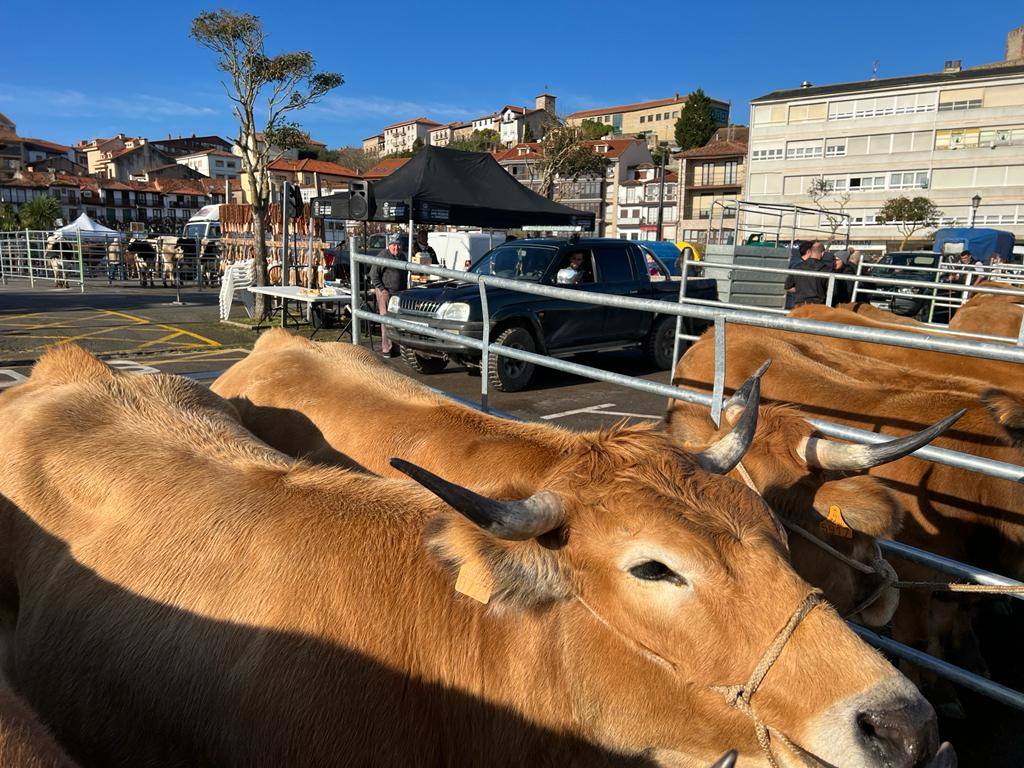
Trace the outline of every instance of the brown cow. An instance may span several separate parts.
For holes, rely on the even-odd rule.
[[[965,332],[981,333],[1004,337],[1015,340],[1018,338],[1024,318],[1024,305],[1008,301],[990,300],[962,308],[956,312],[949,324],[950,329]]]
[[[979,379],[993,385],[1019,390],[1024,388],[1024,381],[1021,377],[1023,366],[1017,363],[961,356],[940,352],[934,352],[855,340],[820,337],[827,340],[829,346],[865,357],[931,373]],[[891,326],[876,321],[859,313],[818,305],[804,305],[790,311],[790,316],[825,322],[893,330]],[[772,331],[773,336],[787,340],[807,335],[781,331]]]
[[[52,737],[28,706],[0,682],[0,765],[4,768],[74,768],[74,764]]]
[[[230,405],[193,381],[162,375],[139,377],[115,373],[79,348],[63,347],[44,355],[28,382],[0,395],[6,447],[0,458],[0,491],[17,507],[1,520],[0,595],[12,615],[6,665],[20,688],[68,745],[101,765],[335,766],[704,765],[735,745],[745,766],[766,765],[750,716],[769,728],[759,732],[783,766],[803,765],[782,735],[834,766],[867,768],[955,765],[955,756],[938,748],[934,713],[918,692],[826,606],[808,600],[810,587],[794,573],[763,501],[747,487],[716,474],[738,460],[749,443],[758,412],[755,382],[736,433],[700,454],[687,453],[644,426],[570,437],[539,490],[523,501],[495,501],[405,463],[402,468],[448,503],[413,483],[286,459],[241,428]],[[156,464],[174,471],[147,473],[138,468]]]
[[[348,344],[311,342],[278,329],[264,334],[248,357],[235,364],[212,385],[213,391],[232,400],[247,427],[271,445],[291,455],[319,460],[341,454],[377,473],[397,475],[388,463],[391,456],[407,459],[480,492],[501,497],[526,495],[543,486],[543,479],[573,443],[587,437],[549,425],[519,423],[480,413],[431,392],[420,384],[389,369],[368,352]],[[874,565],[877,559],[874,536],[891,536],[898,530],[903,512],[886,491],[868,478],[830,479],[804,470],[773,490],[780,497],[769,501],[788,521],[816,530],[832,505],[857,508],[849,518],[858,533],[836,545],[858,560]],[[885,589],[875,601],[880,579],[841,567],[802,540],[792,542],[796,570],[818,587],[843,614],[867,602],[860,620],[873,625],[886,624],[896,606],[897,592]],[[774,409],[762,415],[757,435],[775,433],[781,441],[809,436],[813,430],[792,410]],[[693,417],[702,422],[695,445],[713,442],[706,408],[696,408]],[[773,465],[772,451],[759,448],[745,460],[748,466]],[[513,460],[519,469],[514,474],[500,471]],[[681,428],[681,415],[676,436],[692,434]],[[799,478],[801,493],[794,492]]]

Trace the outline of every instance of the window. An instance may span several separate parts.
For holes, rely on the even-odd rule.
[[[661,114],[659,113],[657,114],[656,114],[654,118],[656,121],[660,121],[662,118]]]
[[[222,160],[215,160],[215,167],[222,168],[224,167],[224,161]]]
[[[788,116],[789,123],[800,122],[821,121],[827,119],[827,110],[825,102],[811,104],[790,106]]]
[[[647,118],[643,115],[641,115],[639,119],[639,121],[641,124],[645,123],[646,119]]]
[[[893,97],[887,97],[852,99],[830,102],[828,108],[828,120],[835,120],[874,117],[936,111],[936,93],[932,93],[910,94]]]
[[[725,166],[724,183],[729,184],[736,184],[738,163],[735,161],[726,161]]]
[[[960,89],[943,91],[939,94],[938,105],[938,111],[956,111],[973,109],[981,107],[984,93],[984,88],[964,88]]]
[[[703,163],[701,166],[701,185],[708,185],[713,183],[714,169],[714,163]]]
[[[755,125],[784,124],[786,122],[787,112],[787,107],[784,105],[754,105],[752,108],[752,117]]]
[[[889,189],[925,189],[928,185],[928,175],[927,171],[909,171],[905,172],[896,172],[890,174]]]
[[[844,176],[824,176],[823,181],[826,189],[830,191],[844,191],[848,189],[848,179]]]
[[[617,244],[610,244],[596,247],[594,252],[597,268],[597,281],[604,283],[613,283],[628,282],[635,279],[632,271],[630,255],[626,246]]]
[[[751,157],[753,161],[770,160],[775,160],[782,159],[784,155],[784,151],[782,147],[771,147],[767,148],[753,149]]]
[[[885,175],[878,176],[860,176],[850,177],[849,182],[849,187],[850,191],[866,191],[881,190],[885,189]]]
[[[1024,86],[1018,85],[1006,85],[989,87],[984,89],[983,102],[985,107],[1019,106],[1024,104]]]
[[[670,112],[666,112],[663,114],[663,118],[666,120],[670,119]]]
[[[846,138],[840,139],[832,139],[826,140],[825,149],[825,157],[841,157],[846,155]]]
[[[678,118],[679,116],[679,112],[680,111],[676,110],[672,112],[672,117],[674,118]]]
[[[787,159],[799,159],[818,158],[822,156],[822,140],[816,139],[817,140],[789,142],[787,145],[786,154]]]

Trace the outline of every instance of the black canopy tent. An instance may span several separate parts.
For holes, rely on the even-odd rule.
[[[503,169],[490,154],[427,146],[423,148],[404,165],[389,176],[372,184],[376,205],[371,208],[370,221],[474,226],[503,229],[526,226],[575,227],[593,231],[595,222],[594,214],[553,202],[522,185]],[[331,196],[317,199],[321,203],[330,202]]]

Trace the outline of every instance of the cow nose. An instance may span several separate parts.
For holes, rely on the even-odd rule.
[[[934,710],[923,700],[909,701],[899,707],[882,709],[868,709],[858,712],[856,719],[859,732],[871,752],[876,753],[880,759],[879,764],[896,768],[918,768],[927,764],[938,748],[938,729]]]

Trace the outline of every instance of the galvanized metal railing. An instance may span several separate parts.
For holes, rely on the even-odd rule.
[[[26,279],[31,287],[49,284],[55,287],[70,287],[73,283],[84,293],[86,268],[84,264],[81,238],[63,239],[54,237],[54,233],[48,231],[23,230],[0,233],[0,283],[6,285],[9,280]]]
[[[730,322],[836,338],[845,338],[1024,364],[1024,349],[1015,346],[929,337],[919,333],[840,325],[746,310],[724,308],[716,310],[706,306],[599,294],[423,265],[416,265],[400,260],[360,254],[350,252],[350,274],[352,287],[361,285],[359,265],[368,264],[478,284],[485,316],[481,340],[459,335],[389,315],[382,315],[359,308],[359,290],[352,290],[352,343],[360,344],[360,320],[382,324],[480,351],[483,365],[494,354],[635,390],[709,407],[716,424],[721,412],[726,359],[724,342],[726,325]],[[705,320],[715,324],[715,383],[711,394],[632,377],[539,354],[492,343],[486,292],[488,285],[539,296],[662,314]],[[858,627],[864,639],[879,638],[873,644],[1002,702],[1024,710],[1024,695],[1011,689]],[[1015,587],[1024,586],[1022,582],[895,542],[879,542],[887,551],[916,560],[937,570],[978,583]],[[914,453],[916,457],[1015,482],[1024,482],[1024,467],[927,445]],[[807,420],[826,435],[863,443],[885,442],[887,436],[822,420]],[[486,374],[481,376],[481,410],[489,412]]]

